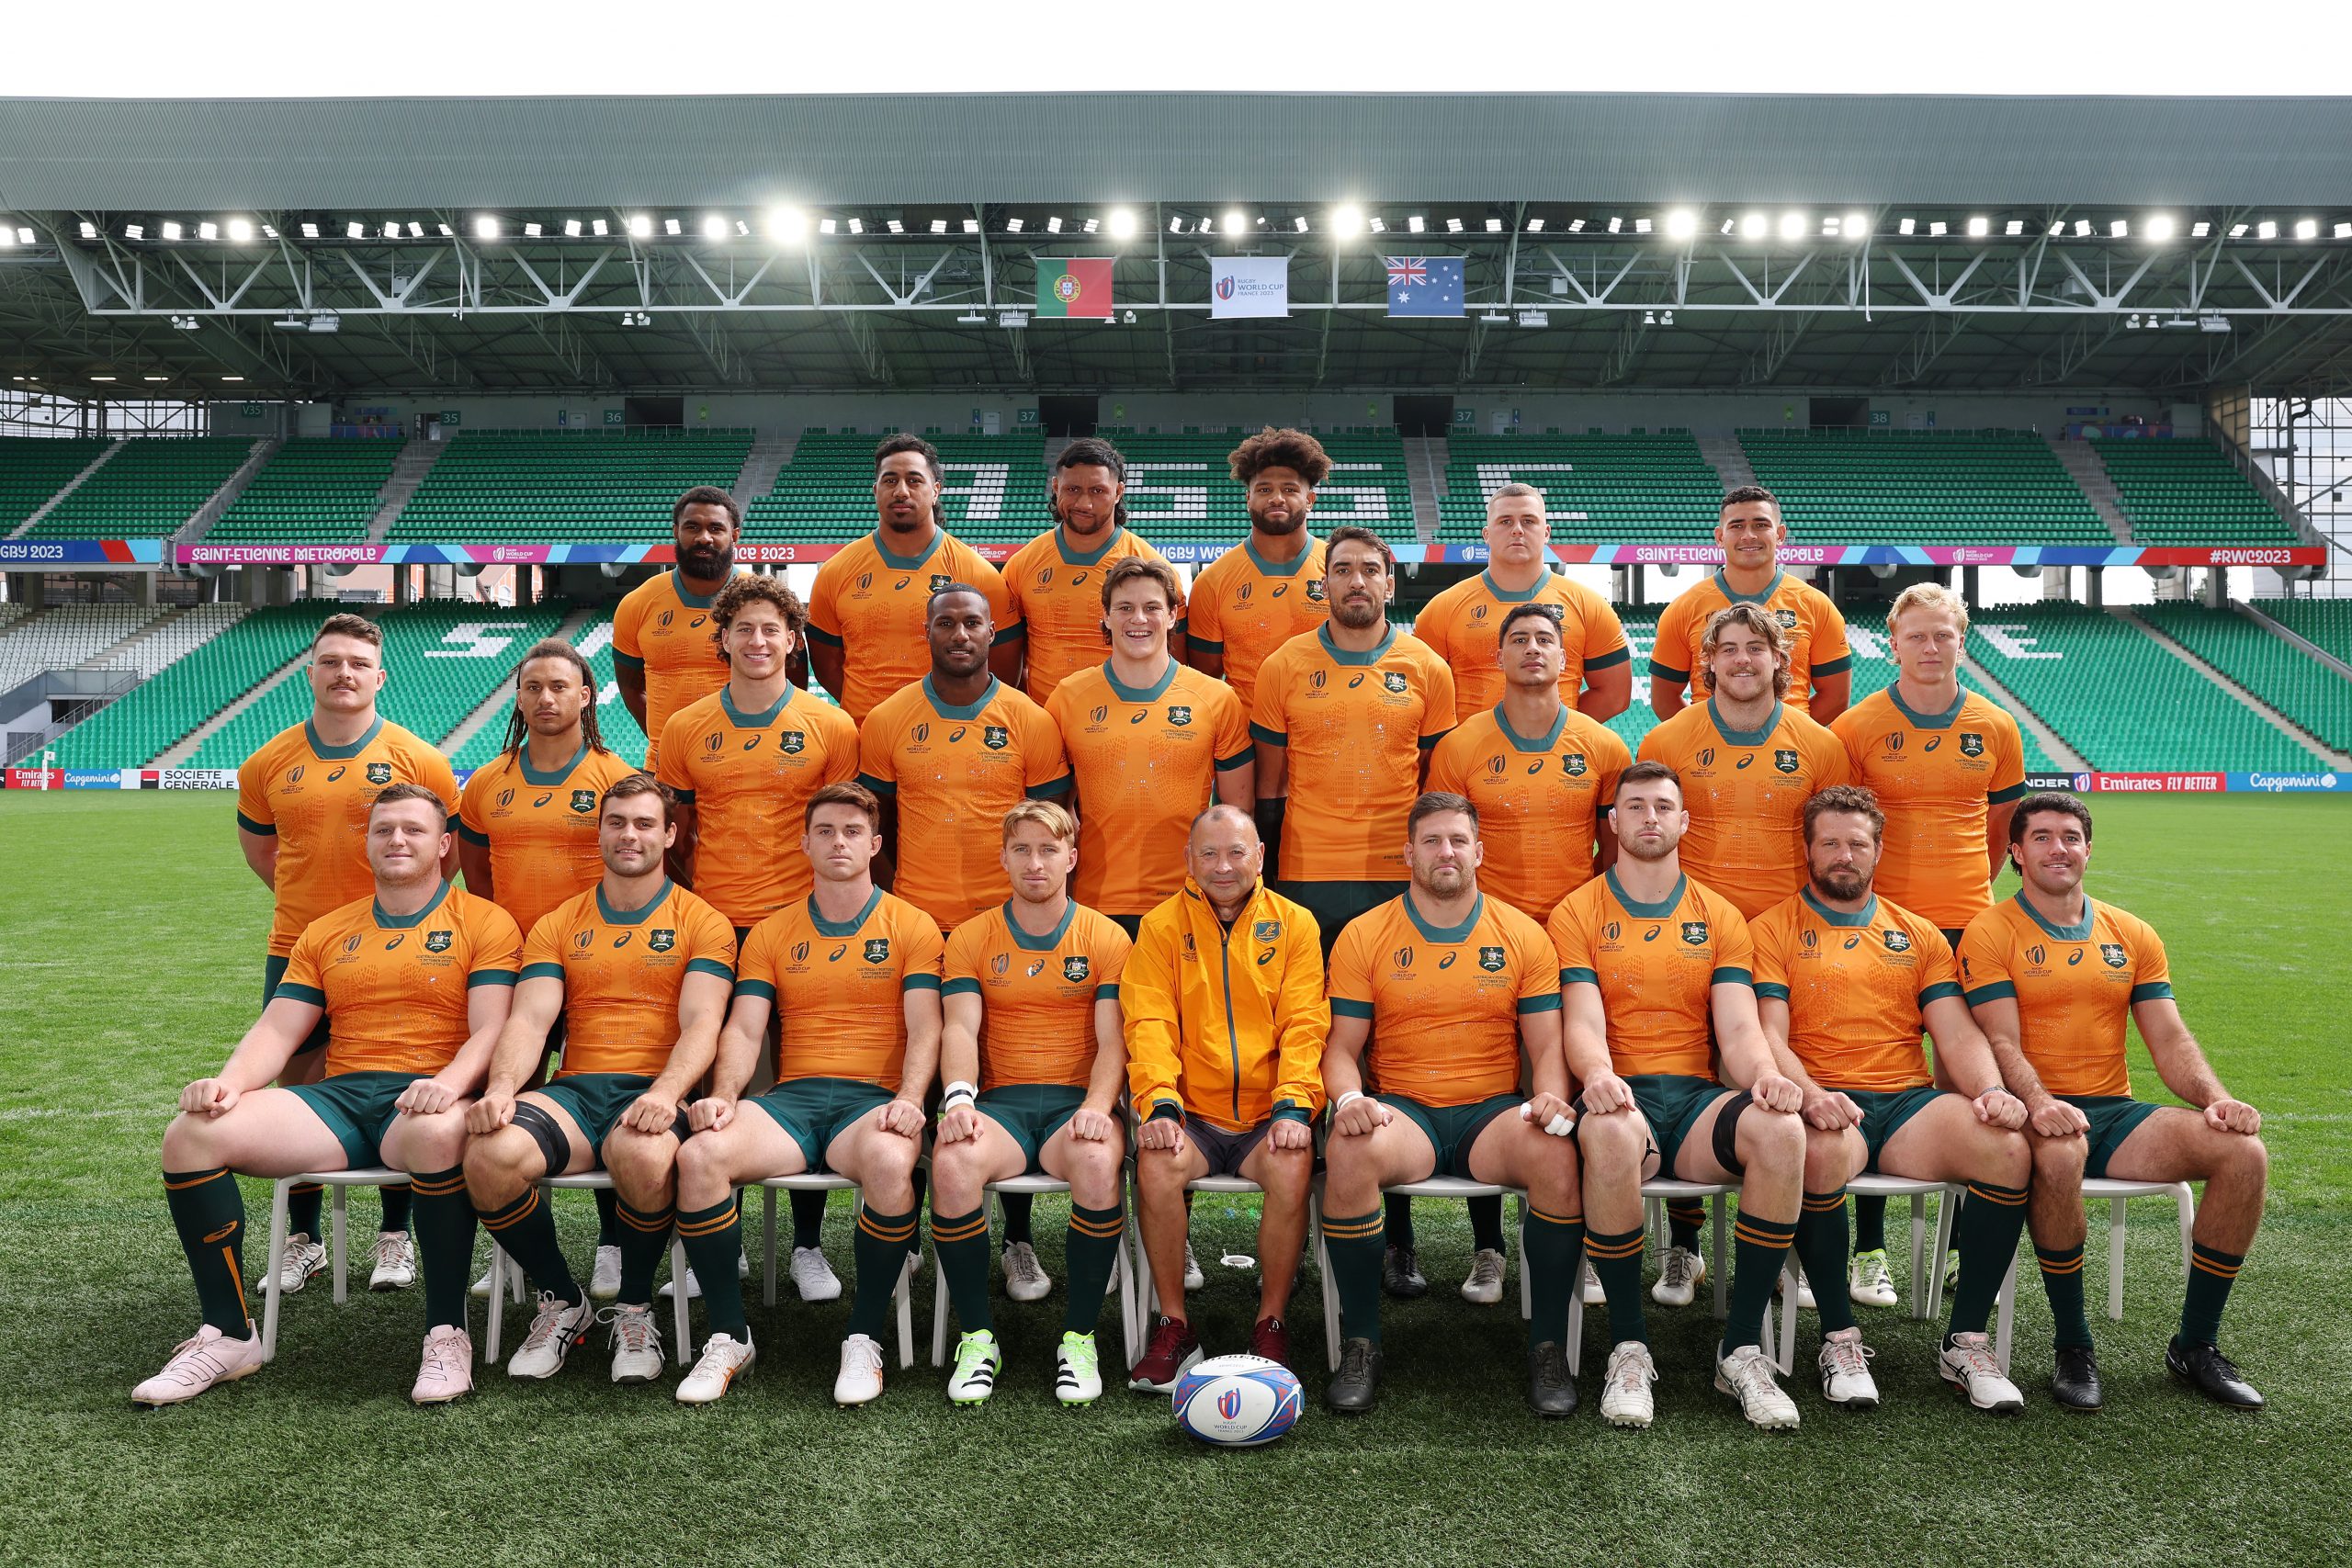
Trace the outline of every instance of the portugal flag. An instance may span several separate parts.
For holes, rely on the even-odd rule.
[[[1035,313],[1042,317],[1090,317],[1106,319],[1112,316],[1112,259],[1039,258]]]

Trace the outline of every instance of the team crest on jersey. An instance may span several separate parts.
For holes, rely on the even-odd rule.
[[[648,944],[650,951],[656,953],[666,953],[672,951],[675,944],[675,929],[657,929],[649,932]]]
[[[1064,959],[1063,971],[1066,981],[1072,983],[1083,982],[1088,978],[1091,969],[1089,957],[1083,954],[1068,956]]]
[[[1884,946],[1890,953],[1901,953],[1911,951],[1912,940],[1906,932],[1890,929],[1882,932]]]
[[[1708,942],[1708,927],[1706,921],[1686,921],[1680,923],[1681,941],[1687,945],[1702,946]]]
[[[1009,744],[1009,731],[1006,727],[995,726],[986,726],[983,732],[983,745],[992,750],[1003,750]]]
[[[449,930],[437,930],[428,933],[424,944],[426,951],[436,953],[447,952],[452,944],[454,933]]]
[[[1322,603],[1327,599],[1324,580],[1320,579],[1309,579],[1306,584],[1305,589],[1306,597],[1312,602]]]
[[[2128,956],[2122,943],[2100,943],[2099,950],[2102,959],[2109,968],[2121,969],[2127,965]]]
[[[929,580],[928,592],[935,594],[949,585],[954,580],[950,573],[933,573]]]
[[[1794,774],[1799,770],[1800,762],[1798,751],[1792,749],[1776,749],[1773,753],[1774,768],[1782,774]]]
[[[366,778],[370,784],[388,785],[392,780],[393,771],[390,762],[369,762],[366,768]]]
[[[1794,611],[1785,608],[1774,609],[1774,618],[1783,631],[1792,631],[1797,627],[1798,616]]]
[[[805,750],[806,743],[805,732],[796,730],[783,731],[779,743],[781,750],[787,755],[797,755]]]
[[[1383,677],[1384,686],[1392,694],[1403,694],[1408,691],[1408,683],[1407,675],[1400,671],[1385,671]]]
[[[570,798],[570,807],[574,813],[584,816],[594,815],[596,808],[597,796],[594,790],[582,788],[571,791]]]
[[[1260,943],[1273,943],[1281,938],[1282,925],[1278,919],[1271,920],[1260,920],[1253,923],[1253,939]]]
[[[1478,964],[1482,971],[1495,973],[1501,971],[1506,965],[1505,949],[1499,946],[1481,946],[1478,951]]]
[[[864,961],[870,964],[879,964],[888,962],[891,943],[888,938],[867,940],[864,944],[863,952]]]
[[[1181,728],[1189,726],[1193,718],[1193,711],[1190,705],[1177,705],[1170,706],[1167,710],[1167,719],[1171,726]]]
[[[1562,755],[1561,765],[1564,773],[1572,777],[1584,777],[1589,770],[1589,761],[1584,753],[1569,753]]]
[[[1980,733],[1962,733],[1959,739],[1960,750],[1963,755],[1971,757],[1981,756],[1984,750],[1984,738]]]

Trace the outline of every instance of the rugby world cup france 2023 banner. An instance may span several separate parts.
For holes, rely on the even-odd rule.
[[[1261,257],[1211,257],[1211,317],[1215,319],[1288,317],[1287,256]]]

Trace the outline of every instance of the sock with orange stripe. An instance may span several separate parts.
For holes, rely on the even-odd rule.
[[[2196,1242],[2192,1247],[2192,1262],[2177,1338],[2185,1346],[2211,1346],[2216,1343],[2219,1325],[2230,1291],[2244,1262],[2244,1255],[2232,1255]]]
[[[961,1215],[944,1215],[934,1207],[931,1220],[933,1251],[962,1330],[967,1333],[993,1329],[988,1286],[989,1247],[988,1216],[984,1203]]]
[[[1559,1216],[1544,1213],[1531,1202],[1526,1208],[1523,1244],[1531,1311],[1527,1328],[1529,1348],[1549,1343],[1565,1347],[1571,1290],[1577,1285],[1578,1254],[1586,1241],[1583,1215]]]
[[[701,1287],[709,1333],[728,1335],[739,1342],[748,1342],[749,1335],[737,1265],[742,1246],[742,1224],[736,1199],[731,1197],[702,1210],[677,1210],[675,1222],[690,1267]]]
[[[1118,1201],[1104,1209],[1083,1208],[1073,1201],[1066,1237],[1066,1259],[1069,1274],[1069,1300],[1063,1331],[1091,1335],[1098,1324],[1104,1297],[1119,1252],[1125,1213]]]
[[[1640,1226],[1623,1233],[1586,1232],[1586,1255],[1601,1284],[1607,1299],[1611,1345],[1632,1341],[1647,1343],[1641,1277],[1645,1231]]]
[[[1334,1289],[1338,1295],[1342,1337],[1368,1339],[1377,1346],[1381,1340],[1380,1305],[1386,1225],[1384,1211],[1376,1210],[1356,1216],[1324,1215],[1323,1235]]]
[[[1718,1354],[1719,1358],[1745,1346],[1756,1345],[1760,1341],[1763,1313],[1776,1288],[1797,1227],[1796,1223],[1768,1220],[1744,1206],[1738,1211],[1734,1226],[1734,1269],[1727,1307],[1727,1321]]]
[[[1954,1229],[1954,1241],[1961,1265],[1945,1344],[1960,1333],[1984,1333],[2003,1280],[2014,1258],[2026,1219],[2027,1191],[1972,1180]]]
[[[242,1339],[250,1337],[250,1315],[242,1287],[242,1246],[245,1206],[238,1181],[224,1167],[205,1171],[163,1172],[168,1208],[183,1246],[198,1292],[202,1320],[231,1337]]]
[[[1809,1280],[1832,1282],[1829,1289],[1815,1288],[1822,1336],[1856,1325],[1849,1295],[1835,1284],[1848,1278],[1849,1247],[1846,1193],[1842,1188],[1831,1193],[1803,1193],[1801,1213],[1792,1244]]]
[[[467,1325],[467,1298],[478,1219],[467,1191],[461,1166],[438,1172],[414,1173],[412,1179],[414,1237],[423,1282],[428,1328],[446,1325],[462,1328]]]
[[[299,1183],[288,1190],[288,1234],[301,1233],[316,1240],[322,1239],[323,1187],[316,1183]]]
[[[1680,1247],[1695,1255],[1699,1250],[1700,1232],[1706,1217],[1706,1210],[1702,1202],[1676,1198],[1666,1202],[1666,1213],[1669,1226],[1669,1246]]]
[[[511,1203],[496,1210],[476,1210],[479,1219],[493,1239],[540,1289],[576,1305],[584,1296],[562,1253],[547,1194],[534,1184]]]
[[[910,1250],[918,1245],[917,1209],[898,1214],[881,1214],[861,1201],[854,1239],[854,1287],[847,1334],[865,1335],[879,1342],[884,1339],[893,1295]],[[981,1234],[985,1258],[985,1229]]]
[[[2079,1242],[2069,1248],[2054,1250],[2035,1247],[2035,1253],[2053,1321],[2053,1344],[2059,1348],[2090,1348],[2093,1344],[2092,1332],[2086,1317],[2083,1278],[2084,1248]]]
[[[621,1254],[621,1277],[617,1302],[634,1305],[649,1305],[653,1299],[654,1277],[668,1243],[676,1211],[669,1206],[654,1212],[641,1212],[625,1201],[616,1201],[616,1224]]]

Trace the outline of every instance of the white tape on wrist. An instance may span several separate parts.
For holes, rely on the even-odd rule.
[[[1343,1111],[1353,1101],[1368,1097],[1361,1090],[1351,1090],[1343,1093],[1338,1100],[1333,1108],[1334,1114]]]

